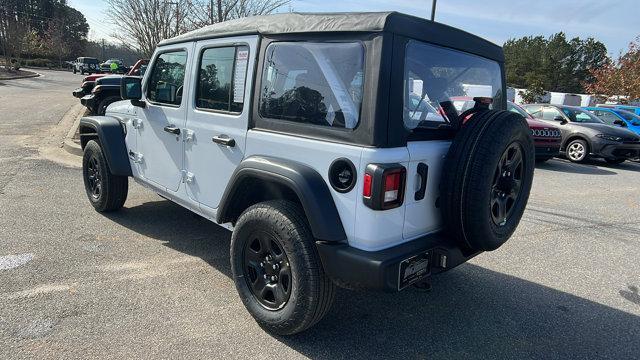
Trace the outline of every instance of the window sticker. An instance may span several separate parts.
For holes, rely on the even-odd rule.
[[[248,50],[237,50],[236,61],[234,73],[233,102],[238,103],[244,103],[245,81],[247,73],[247,68],[249,52]]]

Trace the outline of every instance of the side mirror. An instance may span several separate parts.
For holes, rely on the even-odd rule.
[[[557,121],[561,123],[561,125],[563,125],[567,123],[568,122],[564,117],[560,116],[556,116],[554,119],[554,121]]]
[[[142,95],[142,89],[141,80],[139,77],[127,76],[123,76],[121,80],[120,93],[122,100],[130,100],[134,106],[144,107],[145,106],[143,101],[141,101]]]

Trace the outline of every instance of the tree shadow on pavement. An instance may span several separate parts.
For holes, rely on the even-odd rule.
[[[616,175],[617,173],[612,171],[600,168],[593,163],[588,163],[580,164],[572,163],[567,160],[559,159],[553,159],[544,163],[536,164],[536,168],[545,170],[570,173],[590,175]]]
[[[289,337],[275,338],[305,356],[316,359],[457,358],[635,358],[640,353],[640,317],[529,281],[470,264],[464,264],[451,271],[433,278],[433,291],[425,293],[412,288],[396,294],[351,291],[339,289],[335,304],[327,317],[307,332]],[[156,201],[129,208],[106,216],[131,230],[161,241],[164,245],[186,254],[199,257],[230,278],[229,260],[230,232],[168,201]],[[635,306],[638,297],[636,288],[630,287],[616,294]]]

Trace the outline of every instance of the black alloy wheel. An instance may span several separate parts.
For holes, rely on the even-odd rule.
[[[521,146],[517,143],[513,141],[507,148],[502,155],[495,171],[493,179],[493,184],[491,188],[491,199],[490,208],[493,221],[497,226],[504,226],[513,212],[514,206],[519,196],[522,185],[523,165],[523,151]]]
[[[261,305],[270,310],[278,310],[284,307],[289,299],[291,293],[292,281],[291,271],[289,261],[281,245],[276,237],[264,231],[256,231],[245,244],[243,252],[243,275],[251,292]]]
[[[102,183],[103,179],[98,160],[94,155],[89,160],[87,166],[87,180],[89,189],[90,196],[96,200],[100,199],[100,197],[102,190]]]

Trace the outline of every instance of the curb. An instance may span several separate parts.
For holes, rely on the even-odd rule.
[[[80,109],[72,108],[69,112],[76,111],[73,113],[74,119],[73,123],[68,131],[62,143],[62,148],[69,153],[73,155],[79,156],[83,156],[83,151],[80,144],[74,140],[79,138],[76,136],[81,118],[86,115],[86,111],[87,109],[82,106]]]
[[[32,78],[41,76],[41,74],[28,71],[32,73],[33,74],[17,76],[9,77],[0,77],[0,81],[7,80],[12,80],[28,78]]]

